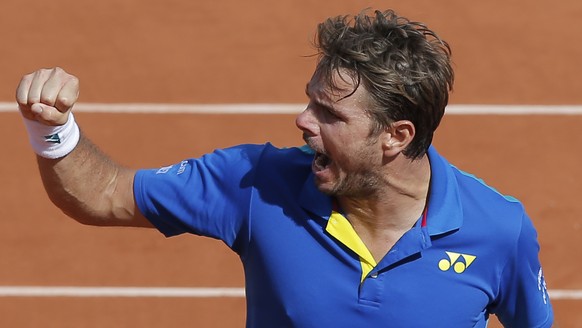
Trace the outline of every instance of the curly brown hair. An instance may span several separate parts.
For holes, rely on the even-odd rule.
[[[368,111],[375,121],[370,134],[378,133],[395,121],[408,120],[414,124],[417,133],[403,154],[412,159],[423,156],[432,142],[433,135],[441,120],[453,86],[454,74],[451,64],[451,50],[448,44],[422,23],[412,22],[390,10],[383,12],[376,10],[372,16],[363,11],[355,16],[339,16],[330,18],[318,25],[315,45],[319,55],[316,72],[320,73],[332,89],[337,89],[332,77],[335,71],[347,71],[355,86],[353,92],[362,84],[371,96],[371,105]]]

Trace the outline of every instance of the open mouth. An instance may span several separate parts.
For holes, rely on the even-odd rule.
[[[331,163],[331,159],[326,155],[322,153],[317,152],[315,155],[313,162],[313,168],[315,172],[322,171],[326,169]]]

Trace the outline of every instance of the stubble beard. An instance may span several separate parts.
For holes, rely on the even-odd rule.
[[[324,188],[323,186],[317,185],[318,189],[322,192],[330,196],[335,197],[363,198],[367,198],[371,197],[377,193],[379,188],[381,179],[376,172],[368,168],[361,168],[337,179],[330,188]]]
[[[339,174],[335,181],[329,187],[325,187],[323,183],[319,183],[315,181],[317,188],[323,193],[330,196],[335,197],[364,198],[368,198],[378,193],[384,180],[380,175],[380,167],[374,164],[374,157],[367,147],[378,141],[372,138],[367,140],[366,144],[361,148],[359,152],[353,155],[354,158],[360,159],[359,163],[343,175]],[[305,142],[313,149],[317,152],[319,148],[312,144],[309,139],[304,136]],[[320,150],[319,153],[329,156],[326,153]]]

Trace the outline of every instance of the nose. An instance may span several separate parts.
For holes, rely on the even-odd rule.
[[[312,108],[308,105],[296,118],[296,126],[306,134],[311,136],[316,135],[317,131],[317,126],[315,117]]]

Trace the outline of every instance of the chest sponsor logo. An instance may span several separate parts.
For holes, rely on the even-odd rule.
[[[465,254],[447,251],[445,251],[447,258],[441,259],[438,264],[439,269],[442,271],[448,271],[452,268],[455,273],[461,274],[475,261],[476,257],[475,255]]]

